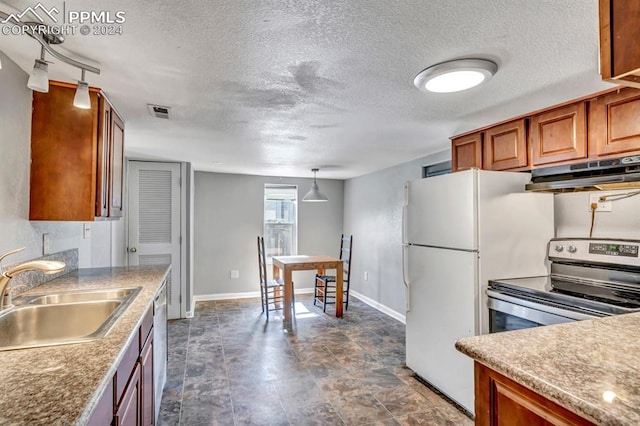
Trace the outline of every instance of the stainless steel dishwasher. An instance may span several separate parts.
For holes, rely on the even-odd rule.
[[[158,419],[163,389],[166,382],[167,375],[166,371],[168,358],[167,312],[166,280],[154,301],[154,346],[153,353],[154,359],[153,363],[154,371],[154,380],[155,388],[154,392],[155,404],[155,411],[156,425]]]

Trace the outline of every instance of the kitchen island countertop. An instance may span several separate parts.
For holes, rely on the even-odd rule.
[[[105,338],[83,343],[4,351],[0,352],[0,424],[24,425],[85,424],[104,390],[112,379],[125,349],[137,335],[134,331],[139,327],[144,315],[153,303],[154,297],[167,276],[170,266],[158,266],[80,269],[36,287],[20,296],[25,296],[63,291],[133,287],[142,287],[140,292],[119,318]],[[14,302],[19,306],[21,298],[16,298]]]
[[[600,425],[623,425],[640,424],[640,312],[597,319],[463,338],[456,343],[457,349],[482,364],[515,381],[586,419]]]

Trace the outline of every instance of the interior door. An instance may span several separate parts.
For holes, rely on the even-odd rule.
[[[172,268],[167,283],[167,301],[168,319],[181,318],[181,237],[180,233],[181,223],[180,164],[174,163],[131,161],[129,165],[129,198],[128,259],[129,265],[142,265],[171,264]]]

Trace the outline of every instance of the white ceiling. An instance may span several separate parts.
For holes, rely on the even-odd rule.
[[[101,75],[87,74],[89,85],[102,87],[126,121],[126,147],[129,157],[191,161],[197,170],[280,176],[312,176],[310,168],[320,167],[318,178],[351,178],[449,148],[449,136],[610,87],[598,78],[598,0],[316,0],[262,1],[88,0],[42,1],[45,6],[69,10],[125,12],[124,35],[70,35],[60,50],[100,65]],[[424,94],[412,86],[413,77],[424,68],[443,61],[469,57],[489,58],[500,65],[497,74],[486,85],[454,94]],[[30,71],[40,46],[27,36],[0,35],[0,49],[26,71]],[[48,71],[51,79],[70,81],[80,78],[79,70],[54,60]],[[150,117],[147,103],[171,106],[171,121]],[[38,0],[5,0],[0,10],[18,13]]]

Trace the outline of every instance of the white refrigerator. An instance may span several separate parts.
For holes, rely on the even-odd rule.
[[[474,413],[474,382],[473,361],[455,350],[455,341],[462,337],[488,333],[488,311],[485,291],[489,279],[547,275],[546,249],[549,239],[554,236],[553,193],[526,193],[523,188],[530,180],[530,173],[500,172],[471,169],[465,171],[407,182],[405,189],[405,205],[403,211],[403,272],[407,295],[406,334],[406,364],[419,376],[470,412]]]

